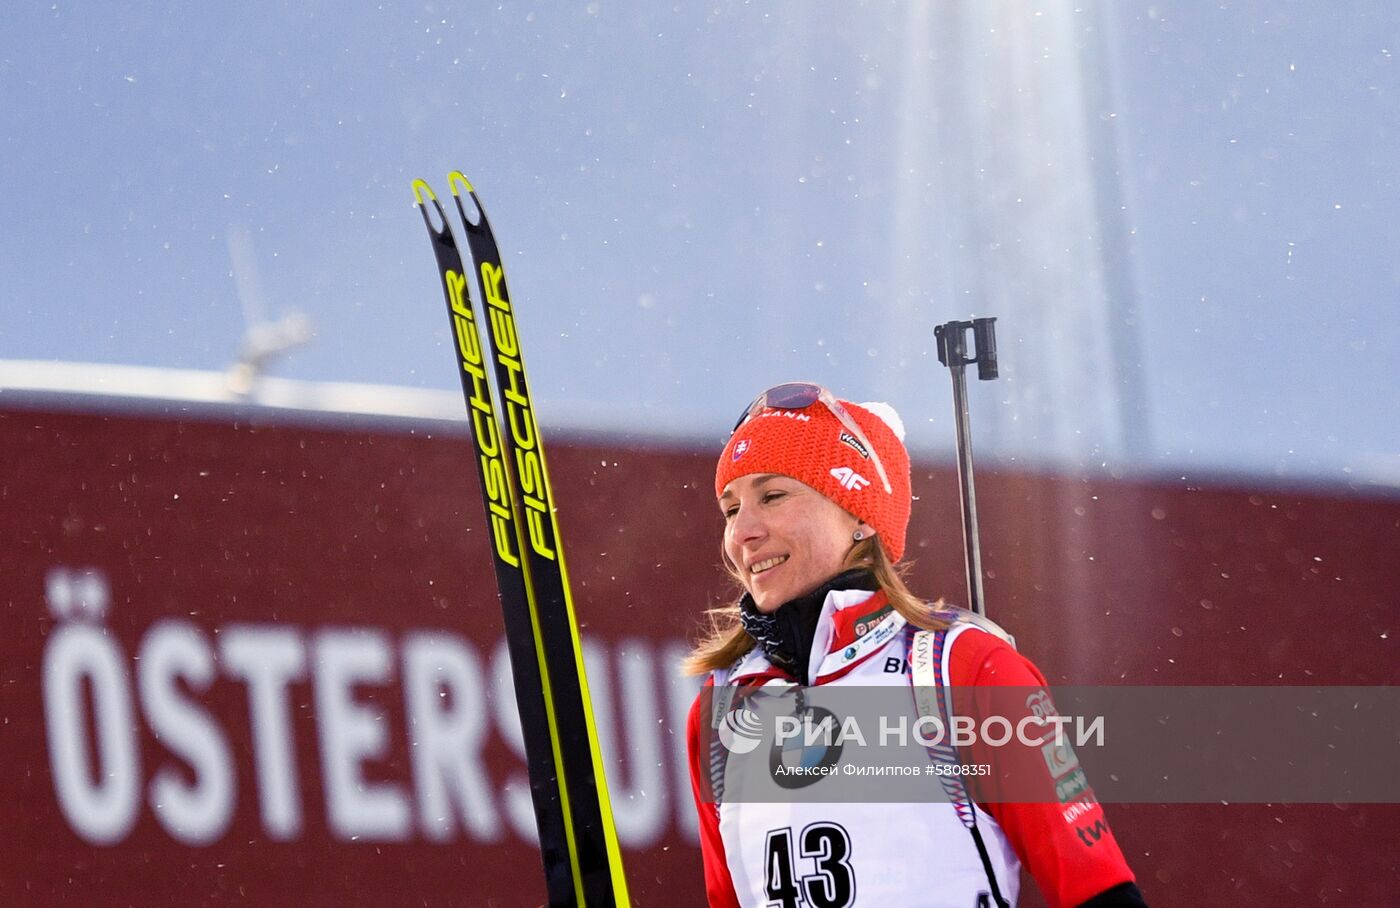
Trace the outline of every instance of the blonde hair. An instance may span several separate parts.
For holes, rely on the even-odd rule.
[[[929,630],[940,630],[948,627],[947,622],[934,616],[932,610],[943,604],[941,600],[931,605],[912,594],[901,577],[907,569],[907,564],[897,566],[890,561],[877,534],[854,544],[845,557],[842,569],[865,568],[871,571],[879,589],[885,593],[893,610],[918,628]],[[702,675],[714,670],[728,667],[752,650],[756,642],[744,629],[740,620],[740,605],[736,602],[706,611],[708,626],[701,638],[682,665],[682,671],[688,675]],[[737,569],[725,555],[724,562],[727,570],[742,587],[742,580]]]

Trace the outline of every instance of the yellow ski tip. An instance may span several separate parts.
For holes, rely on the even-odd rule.
[[[424,207],[425,203],[424,195],[436,203],[437,197],[429,185],[423,179],[415,179],[412,184],[416,204]]]
[[[460,195],[456,184],[460,182],[467,193],[474,194],[474,189],[472,185],[462,172],[458,171],[453,171],[448,177],[450,187],[454,195]]]

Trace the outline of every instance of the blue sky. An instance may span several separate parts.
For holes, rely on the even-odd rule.
[[[691,10],[644,4],[245,3],[235,8],[62,2],[0,11],[0,192],[6,212],[0,256],[0,357],[222,369],[234,359],[250,304],[272,316],[306,313],[317,336],[272,369],[285,377],[453,388],[456,380],[431,258],[408,184],[423,175],[445,193],[448,170],[465,169],[482,192],[505,254],[541,414],[581,407],[640,433],[680,426],[719,439],[757,389],[788,378],[816,378],[857,399],[888,398],[902,409],[917,445],[946,450],[951,436],[946,375],[932,357],[932,325],[974,313],[999,315],[1009,380],[973,395],[990,455],[1153,470],[1199,469],[1400,485],[1397,192],[1400,12],[1392,5],[1146,3],[940,5],[921,15],[898,3],[718,4]],[[1111,405],[1118,396],[1137,402],[1142,445],[1125,445]],[[1055,336],[1053,325],[1111,323],[1098,348]],[[1084,173],[1113,210],[1096,220],[1064,172]],[[1102,299],[1085,302],[1087,271],[1113,276]],[[236,237],[252,253],[234,279]]]

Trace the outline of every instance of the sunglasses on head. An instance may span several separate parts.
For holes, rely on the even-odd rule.
[[[892,487],[884,467],[874,446],[869,440],[850,413],[832,393],[818,384],[807,382],[789,382],[772,387],[758,395],[739,417],[731,431],[732,436],[745,422],[765,409],[800,410],[819,402],[838,419],[841,424],[863,447],[876,469],[887,494],[892,494]]]

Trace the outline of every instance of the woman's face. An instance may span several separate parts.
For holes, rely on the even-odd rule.
[[[798,480],[775,474],[753,474],[734,479],[723,491],[718,503],[725,518],[724,551],[739,572],[759,611],[767,613],[795,598],[813,590],[841,571],[857,528],[869,536],[872,530],[820,493]]]

